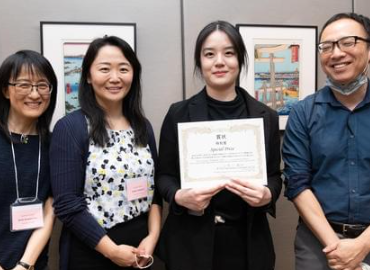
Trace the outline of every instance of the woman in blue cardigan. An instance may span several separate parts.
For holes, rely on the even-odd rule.
[[[159,236],[161,217],[161,200],[155,194],[154,174],[156,154],[155,142],[152,127],[143,115],[141,107],[141,87],[140,83],[141,67],[135,53],[128,43],[117,37],[111,36],[96,39],[91,43],[83,60],[79,92],[79,101],[82,109],[70,114],[59,120],[54,129],[50,152],[52,188],[55,199],[54,207],[56,215],[63,223],[60,249],[61,257],[61,269],[90,269],[131,269],[135,267],[146,268],[153,262],[152,254]]]

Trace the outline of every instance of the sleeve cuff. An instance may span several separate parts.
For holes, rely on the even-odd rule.
[[[286,188],[284,195],[284,196],[288,198],[288,200],[292,201],[293,200],[302,192],[307,189],[310,189],[310,186],[306,185],[304,186],[300,186],[300,187],[296,189],[292,189]]]
[[[285,180],[284,182],[286,187],[284,195],[289,199],[287,200],[292,200],[297,196],[303,191],[306,189],[310,189],[311,188],[310,184],[311,180],[311,175],[307,173],[302,173],[298,174],[295,174],[290,176],[286,176]]]
[[[170,202],[170,208],[173,214],[178,215],[182,215],[185,211],[185,207],[178,205],[175,200],[175,195],[177,191],[177,189],[171,196],[172,198]]]

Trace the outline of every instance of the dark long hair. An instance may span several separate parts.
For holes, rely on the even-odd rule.
[[[54,71],[49,61],[39,53],[31,50],[22,50],[11,55],[5,59],[0,68],[0,86],[1,90],[0,99],[0,131],[10,140],[8,125],[8,121],[10,106],[10,101],[4,95],[4,90],[9,87],[8,83],[13,80],[16,80],[19,75],[22,71],[22,69],[28,71],[30,75],[38,75],[47,79],[52,86],[52,93],[51,93],[49,106],[41,116],[39,116],[36,127],[44,142],[49,141],[49,129],[53,113],[55,108],[57,95],[57,79]]]
[[[241,36],[239,32],[233,25],[228,22],[218,20],[220,21],[215,21],[210,23],[203,28],[200,32],[197,38],[195,46],[194,57],[194,64],[195,62],[194,73],[201,74],[201,53],[203,45],[205,41],[209,35],[216,31],[221,31],[225,33],[228,37],[233,45],[236,53],[239,65],[239,76],[243,66],[247,72],[248,64],[248,57],[245,45]]]
[[[102,146],[108,141],[107,124],[105,117],[105,113],[102,107],[97,102],[94,91],[91,84],[87,82],[90,75],[90,69],[101,48],[108,45],[118,47],[122,52],[125,57],[130,63],[133,68],[133,80],[128,94],[124,97],[122,110],[123,114],[128,120],[135,134],[135,144],[145,146],[148,142],[148,136],[146,126],[146,121],[143,112],[141,101],[141,65],[134,51],[127,42],[115,36],[105,36],[105,37],[95,39],[90,45],[87,51],[82,64],[82,70],[79,88],[79,95],[78,97],[81,108],[88,118],[91,127],[89,135],[95,143]]]

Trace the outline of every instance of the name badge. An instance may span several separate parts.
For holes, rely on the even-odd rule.
[[[10,206],[11,216],[10,229],[12,232],[16,231],[29,230],[39,228],[44,226],[43,211],[43,204],[38,199],[33,202],[23,202],[21,198],[20,200],[18,200]]]
[[[131,201],[138,199],[147,197],[148,195],[148,187],[147,178],[145,177],[137,177],[139,178],[126,179],[127,197],[128,200]]]

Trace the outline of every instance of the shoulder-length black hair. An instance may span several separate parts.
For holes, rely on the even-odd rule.
[[[248,66],[248,58],[247,51],[242,38],[238,30],[231,24],[228,22],[219,20],[210,23],[203,28],[200,32],[197,38],[195,46],[194,57],[194,62],[195,64],[194,69],[194,73],[201,74],[201,54],[203,45],[205,41],[209,35],[216,31],[221,31],[225,33],[229,38],[233,45],[236,53],[239,65],[239,75],[243,66],[247,70]]]
[[[91,84],[88,81],[90,74],[90,69],[101,48],[108,45],[118,47],[122,52],[125,57],[130,63],[133,69],[133,79],[130,90],[124,98],[122,108],[123,115],[127,118],[135,134],[135,144],[143,146],[147,145],[148,141],[148,136],[146,126],[146,121],[143,113],[141,101],[141,65],[134,51],[127,42],[115,36],[105,36],[105,37],[95,39],[90,45],[87,51],[82,64],[82,70],[79,88],[79,95],[78,97],[81,108],[88,118],[90,125],[90,136],[95,143],[102,146],[108,141],[107,124],[105,117],[105,113],[102,107],[97,102],[94,91]]]
[[[49,129],[53,113],[55,109],[57,94],[57,78],[53,69],[49,61],[39,53],[31,50],[22,50],[11,55],[5,59],[0,68],[0,86],[1,90],[0,99],[0,129],[6,137],[10,139],[8,125],[8,121],[10,106],[10,101],[5,97],[4,92],[9,86],[9,82],[16,80],[22,70],[27,70],[31,76],[36,75],[41,77],[45,77],[52,86],[52,89],[49,106],[41,116],[39,116],[37,123],[37,129],[43,140],[48,142],[50,133]]]

